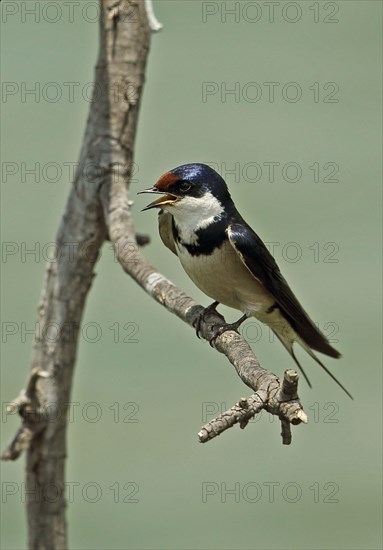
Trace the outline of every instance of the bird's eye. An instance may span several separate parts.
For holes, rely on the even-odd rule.
[[[183,192],[185,192],[189,191],[191,187],[190,183],[186,181],[182,181],[179,185],[179,189]]]

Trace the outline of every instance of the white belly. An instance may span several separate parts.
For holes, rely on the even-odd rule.
[[[217,249],[209,256],[191,256],[183,246],[176,242],[177,254],[185,271],[198,288],[213,299],[223,304],[259,318],[263,321],[264,314],[270,306],[274,304],[273,296],[265,288],[246,268],[229,242],[225,242],[221,249]]]

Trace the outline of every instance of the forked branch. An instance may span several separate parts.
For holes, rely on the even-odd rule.
[[[65,479],[67,412],[70,399],[79,332],[86,299],[94,277],[94,269],[102,245],[108,238],[112,241],[118,260],[125,271],[154,299],[189,325],[193,327],[203,308],[148,264],[137,245],[147,243],[147,237],[136,235],[133,228],[128,190],[133,160],[134,144],[151,31],[160,29],[149,0],[100,0],[101,9],[99,58],[95,70],[95,96],[92,101],[77,171],[56,239],[57,257],[48,267],[39,306],[36,337],[26,389],[9,406],[9,412],[18,410],[23,423],[1,458],[12,461],[26,450],[26,494],[45,494],[47,487],[55,487],[59,496],[57,500],[31,497],[27,502],[29,547],[53,550],[67,548],[64,487]],[[254,391],[253,395],[240,401],[227,412],[204,426],[199,434],[200,442],[208,441],[236,423],[244,428],[250,418],[263,409],[281,418],[283,443],[291,443],[290,425],[308,421],[297,396],[297,373],[287,370],[282,382],[273,374],[262,368],[246,341],[237,332],[225,332],[215,340],[215,348],[229,359],[244,383]],[[210,341],[212,327],[223,320],[215,313],[205,317],[200,326],[200,335]],[[40,337],[51,324],[58,327],[59,337],[53,342]],[[65,413],[56,418],[49,414],[50,407]],[[135,18],[121,16],[135,12]]]

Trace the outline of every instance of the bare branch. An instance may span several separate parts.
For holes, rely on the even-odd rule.
[[[284,374],[282,385],[279,390],[280,383],[278,379],[275,379],[276,384],[271,385],[263,379],[260,387],[257,392],[248,398],[242,398],[232,407],[202,427],[201,431],[198,433],[199,441],[204,443],[217,436],[227,429],[239,423],[241,429],[245,428],[251,418],[260,413],[263,409],[267,410],[270,414],[278,415],[281,421],[282,431],[282,443],[286,445],[290,444],[292,439],[291,434],[290,424],[308,423],[307,417],[302,408],[297,395],[295,391],[289,395],[285,390],[288,385],[290,390],[292,378],[294,385],[296,391],[297,388],[298,376],[296,372],[292,370],[286,370]],[[273,399],[268,398],[276,391],[277,393]],[[267,378],[275,376],[268,373]]]
[[[255,394],[247,398],[241,398],[239,402],[218,417],[203,426],[198,434],[199,442],[204,443],[219,435],[227,429],[233,427],[236,423],[240,424],[241,429],[244,429],[247,425],[250,419],[253,417],[263,409],[264,404],[259,395]]]
[[[13,407],[17,409],[22,418],[22,424],[12,442],[3,453],[3,459],[16,459],[26,448],[26,486],[27,504],[29,548],[64,550],[67,546],[65,488],[65,473],[67,412],[77,351],[78,335],[86,299],[94,277],[94,268],[102,244],[108,237],[99,200],[99,190],[108,184],[117,168],[129,177],[129,169],[125,168],[132,165],[135,134],[151,33],[144,3],[136,0],[100,0],[101,9],[99,58],[95,70],[95,96],[92,101],[76,176],[56,239],[57,259],[49,264],[39,305],[34,349],[32,355],[29,381],[26,388],[14,402]],[[59,336],[53,341],[41,336],[50,325],[58,327]],[[58,499],[33,498],[33,494],[44,495],[47,487],[55,487]],[[133,8],[135,18],[119,17],[120,10],[130,14]],[[62,412],[58,418],[50,418],[49,410]],[[140,244],[145,244],[148,238],[139,237]],[[90,167],[85,175],[82,166]],[[127,93],[133,88],[135,93]]]

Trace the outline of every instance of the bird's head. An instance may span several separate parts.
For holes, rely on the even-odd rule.
[[[181,222],[185,219],[195,218],[200,221],[215,218],[219,218],[226,209],[232,202],[226,183],[220,175],[208,165],[202,164],[185,164],[163,174],[153,187],[140,193],[154,193],[162,195],[142,210],[157,208],[169,211],[177,221]]]

